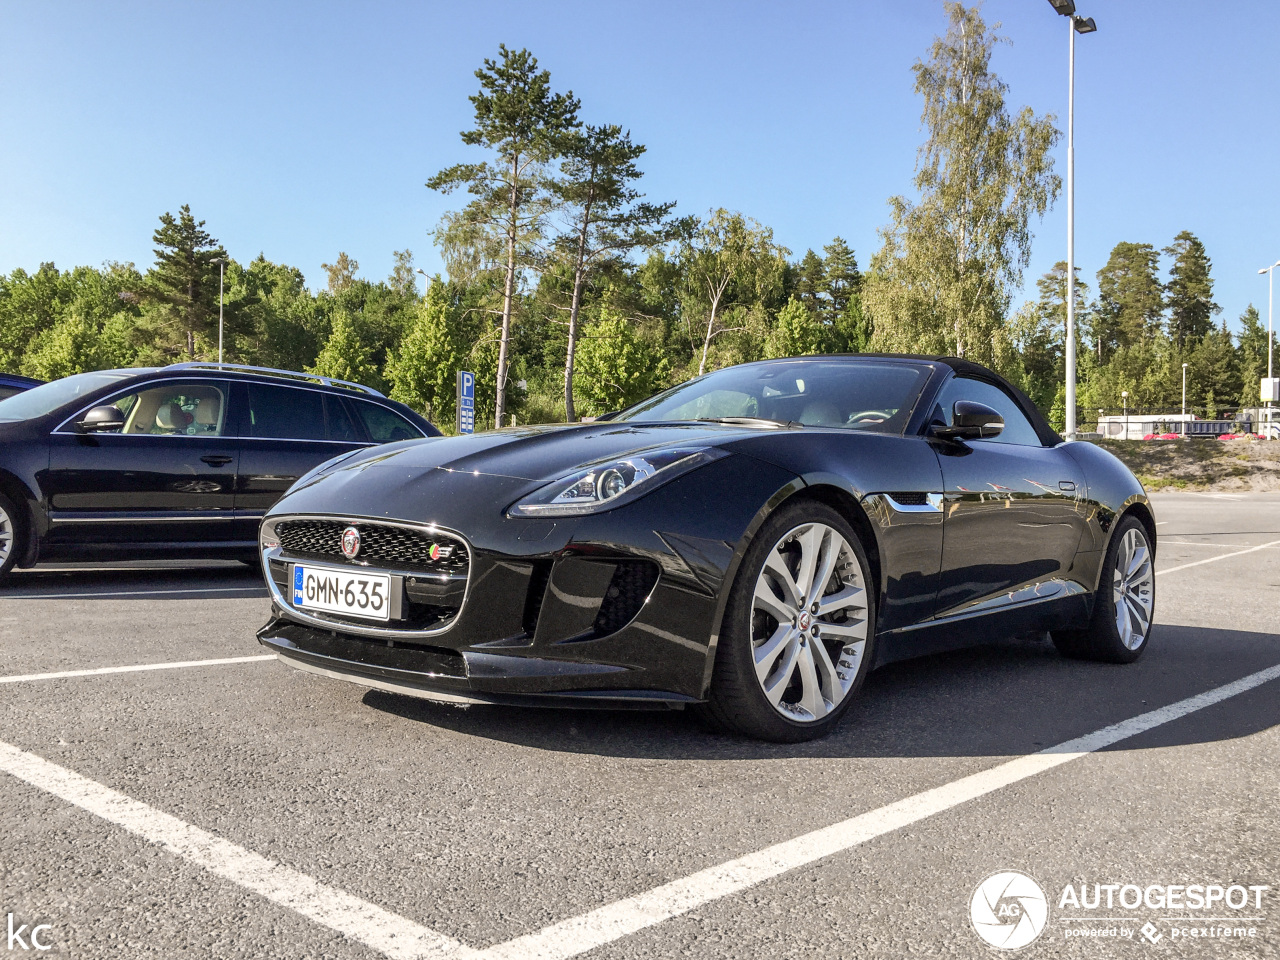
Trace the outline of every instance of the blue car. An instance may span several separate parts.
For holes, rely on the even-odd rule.
[[[44,381],[14,374],[0,373],[0,400],[4,399],[32,388],[41,385]]]

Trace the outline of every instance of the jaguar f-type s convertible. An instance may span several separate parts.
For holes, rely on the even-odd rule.
[[[1142,486],[1118,460],[1092,443],[1062,441],[1021,391],[984,367],[956,358],[856,355],[763,361],[715,371],[593,423],[513,428],[469,436],[401,442],[346,454],[301,477],[261,523],[260,547],[274,610],[258,639],[294,667],[400,693],[448,702],[679,707],[692,704],[729,731],[776,741],[799,741],[828,733],[846,712],[867,672],[877,664],[995,638],[1047,631],[1068,657],[1133,662],[1147,647],[1154,609],[1155,520]]]

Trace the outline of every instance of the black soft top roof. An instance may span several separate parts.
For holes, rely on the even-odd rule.
[[[882,359],[916,361],[946,365],[958,376],[966,376],[987,381],[1002,388],[1011,395],[1031,424],[1042,444],[1052,446],[1064,442],[1062,437],[1053,430],[1044,416],[1027,395],[1011,382],[996,372],[978,363],[959,357],[885,353],[859,353],[855,354],[839,354],[817,355],[812,358]],[[808,357],[795,357],[788,360],[804,360]]]

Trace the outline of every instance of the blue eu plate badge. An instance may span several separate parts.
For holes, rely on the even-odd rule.
[[[295,565],[294,570],[294,597],[293,599],[295,604],[301,604],[304,598],[304,568],[300,565]]]

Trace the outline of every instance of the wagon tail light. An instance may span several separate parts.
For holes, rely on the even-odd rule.
[[[683,447],[649,451],[584,467],[545,486],[513,505],[508,512],[515,517],[549,517],[591,514],[614,508],[644,495],[662,484],[727,454],[720,449]]]

